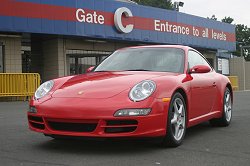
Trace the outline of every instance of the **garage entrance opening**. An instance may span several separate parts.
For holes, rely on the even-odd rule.
[[[210,58],[206,58],[210,65],[214,68],[214,59]]]
[[[109,55],[113,52],[101,51],[96,51],[78,50],[67,50],[66,53],[67,57],[67,61],[68,75],[72,75],[85,73],[86,71],[89,67],[98,65],[99,63]]]

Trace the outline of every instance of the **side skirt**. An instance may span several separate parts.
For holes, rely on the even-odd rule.
[[[198,124],[209,120],[215,118],[220,118],[221,116],[221,111],[213,111],[215,112],[211,112],[207,114],[194,118],[189,120],[188,123],[187,127],[190,127]]]

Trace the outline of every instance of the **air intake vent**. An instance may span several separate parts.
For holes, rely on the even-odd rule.
[[[57,122],[51,122],[49,121],[48,123],[50,127],[54,130],[70,132],[93,132],[95,129],[97,125],[96,123],[73,123]]]

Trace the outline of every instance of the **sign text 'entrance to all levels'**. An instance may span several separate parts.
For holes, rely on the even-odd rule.
[[[201,27],[185,24],[175,22],[171,22],[163,20],[154,19],[148,19],[147,21],[149,20],[148,25],[150,27],[154,27],[150,30],[154,31],[171,33],[185,35],[190,35],[196,37],[208,38],[211,39],[223,41],[227,41],[227,35],[225,32],[212,29],[211,28]],[[136,24],[140,24],[134,20],[133,19],[134,17],[131,11],[131,10],[126,7],[122,7],[117,9],[113,15],[113,23],[118,32],[123,33],[128,33],[132,32],[135,27]],[[80,8],[76,10],[76,18],[78,22],[88,23],[92,24],[96,24],[105,25],[105,19],[106,21],[105,15],[101,14],[100,13],[99,15],[97,11],[90,11],[88,12],[83,9]],[[123,18],[131,19],[132,21],[124,25]],[[142,23],[144,18],[136,18],[141,20]]]

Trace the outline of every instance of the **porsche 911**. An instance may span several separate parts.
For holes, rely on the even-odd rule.
[[[150,137],[161,138],[161,142],[162,146],[170,146],[175,147],[180,145],[183,141],[187,128],[209,120],[212,126],[227,126],[231,123],[232,113],[233,94],[231,83],[227,77],[216,72],[201,53],[191,47],[175,45],[154,45],[152,46],[143,46],[123,48],[116,51],[103,60],[100,64],[94,67],[90,67],[85,74],[64,77],[51,80],[43,83],[36,91],[33,98],[30,101],[30,106],[27,114],[29,127],[32,130],[54,138],[63,137],[85,137],[118,138],[141,138]]]

